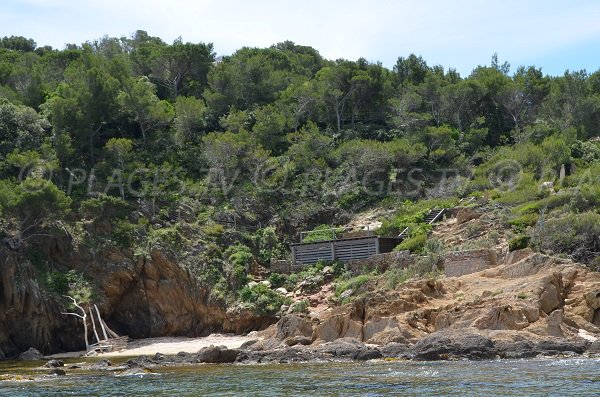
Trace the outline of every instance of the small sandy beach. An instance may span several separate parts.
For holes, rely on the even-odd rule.
[[[247,341],[257,339],[257,336],[232,336],[217,334],[213,334],[206,337],[191,338],[183,337],[163,337],[142,339],[129,342],[128,349],[116,352],[103,353],[98,356],[103,357],[123,357],[128,356],[151,355],[158,353],[173,355],[181,352],[194,353],[203,348],[211,345],[220,346],[225,346],[228,348],[237,348]],[[47,358],[73,358],[82,356],[85,351],[75,352],[61,353],[49,356]]]

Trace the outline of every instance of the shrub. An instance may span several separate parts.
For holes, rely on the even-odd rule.
[[[579,214],[569,214],[557,219],[551,219],[544,222],[538,222],[538,224],[532,231],[532,242],[541,249],[555,254],[564,253],[569,255],[579,262],[590,263],[597,257],[600,250],[600,215],[594,212],[586,212]]]
[[[128,214],[131,209],[128,203],[119,197],[112,196],[104,194],[102,194],[97,197],[92,198],[82,201],[80,205],[80,213],[87,218],[95,218],[100,217],[109,219],[112,218],[123,218]]]
[[[310,306],[310,304],[308,300],[304,299],[299,301],[292,304],[291,309],[292,313],[307,313]]]
[[[286,280],[286,276],[282,274],[278,273],[271,273],[269,277],[269,281],[271,285],[273,288],[277,288],[281,287],[285,284]]]
[[[409,250],[412,252],[420,252],[424,247],[427,241],[427,237],[428,237],[426,233],[419,233],[402,241],[395,249],[396,251]]]
[[[342,232],[343,234],[344,228],[332,228],[328,225],[320,225],[305,235],[303,242],[315,242],[331,240],[339,237]]]
[[[282,305],[291,303],[290,300],[263,284],[258,284],[251,287],[247,286],[242,289],[240,293],[240,298],[243,302],[250,303],[258,314],[267,315],[273,315],[279,310]]]
[[[227,272],[229,282],[233,289],[237,289],[247,282],[247,273],[254,258],[250,248],[242,244],[236,244],[229,247],[224,253],[224,255],[230,266]]]
[[[527,213],[511,220],[509,222],[514,228],[518,233],[524,232],[527,227],[533,226],[537,223],[539,216],[537,213]]]
[[[366,275],[361,275],[357,276],[345,281],[340,282],[336,287],[335,291],[335,295],[340,296],[344,291],[352,289],[355,292],[363,285],[374,277],[373,275],[368,275],[364,274]]]
[[[529,244],[530,240],[530,237],[526,235],[521,235],[511,239],[509,242],[509,251],[513,251],[526,248]]]

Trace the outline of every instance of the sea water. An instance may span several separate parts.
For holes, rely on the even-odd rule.
[[[91,373],[83,371],[65,376],[38,376],[33,380],[0,380],[0,396],[206,396],[210,395],[231,396],[482,396],[600,396],[600,360],[585,358],[572,359],[547,359],[435,362],[375,361],[360,363],[321,363],[253,365],[200,365],[192,367],[168,367],[140,373],[123,375],[116,373]],[[9,379],[11,374],[18,374],[17,367],[0,364],[0,371],[3,379]]]

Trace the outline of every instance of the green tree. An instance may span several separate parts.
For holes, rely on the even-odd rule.
[[[118,95],[118,102],[123,111],[132,117],[139,127],[142,137],[144,147],[147,142],[147,135],[154,130],[167,125],[173,120],[174,114],[173,106],[165,100],[160,100],[155,93],[155,86],[145,77],[141,77],[126,84]]]
[[[48,136],[47,132],[50,126],[47,120],[36,112],[34,109],[24,106],[14,105],[4,98],[0,98],[0,158],[4,158],[15,149],[23,151],[28,150],[39,150],[44,140]]]
[[[26,178],[23,182],[13,186],[5,184],[0,186],[0,199],[4,201],[0,205],[3,209],[4,214],[12,218],[16,224],[9,242],[14,247],[19,247],[24,242],[34,238],[46,235],[48,229],[54,222],[63,218],[70,211],[71,199],[51,182],[43,179]],[[11,189],[12,193],[5,190]]]

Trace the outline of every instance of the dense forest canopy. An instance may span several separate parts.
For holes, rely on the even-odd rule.
[[[538,66],[520,66],[514,69],[494,55],[489,66],[478,66],[467,77],[413,55],[399,57],[392,70],[361,58],[355,61],[324,59],[316,49],[286,41],[267,48],[242,48],[231,55],[217,58],[212,43],[166,42],[139,30],[130,37],[106,37],[60,50],[37,46],[33,40],[22,37],[3,37],[0,45],[0,236],[18,248],[54,233],[76,233],[81,224],[109,219],[113,227],[102,243],[143,250],[162,243],[171,251],[184,246],[191,233],[181,225],[196,225],[208,246],[202,253],[203,266],[221,269],[253,259],[263,263],[286,254],[281,242],[293,238],[299,229],[326,223],[341,223],[349,215],[376,203],[485,192],[496,187],[488,176],[500,160],[517,160],[523,173],[520,186],[503,196],[511,205],[541,198],[537,182],[556,179],[563,164],[577,164],[580,169],[598,169],[600,148],[594,138],[600,135],[600,72],[568,71],[559,77],[546,76]],[[466,182],[442,191],[430,189],[442,170],[451,169]],[[580,199],[589,203],[576,206],[575,213],[591,209],[597,200],[594,181]],[[226,219],[253,228],[254,232],[228,232],[212,222]]]

